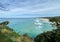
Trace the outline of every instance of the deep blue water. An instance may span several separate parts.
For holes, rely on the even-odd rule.
[[[50,22],[41,21],[40,19],[38,24],[38,22],[37,23],[35,18],[11,18],[11,19],[5,18],[5,19],[0,19],[0,22],[3,22],[3,21],[9,21],[10,23],[7,25],[16,31],[17,33],[19,33],[20,35],[22,35],[24,34],[27,33],[30,37],[36,37],[37,35],[41,33],[46,32],[46,31],[50,31],[55,28],[54,27],[52,27],[52,25],[50,24]],[[40,24],[39,24],[40,23]]]

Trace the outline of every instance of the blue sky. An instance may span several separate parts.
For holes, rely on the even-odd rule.
[[[18,18],[25,17],[23,18],[28,17],[40,17],[53,16],[60,16],[60,0],[0,0],[0,18]]]

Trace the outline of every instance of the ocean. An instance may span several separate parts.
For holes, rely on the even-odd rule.
[[[56,28],[54,27],[53,27],[49,21],[47,22],[37,18],[0,18],[0,22],[9,21],[10,23],[9,22],[8,26],[21,35],[26,34],[29,36],[34,38],[35,37],[40,34],[44,32],[50,31]]]

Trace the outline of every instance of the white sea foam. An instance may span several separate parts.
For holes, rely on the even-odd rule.
[[[42,23],[33,23],[36,25],[42,25]]]
[[[36,18],[35,23],[33,24],[38,25],[42,25],[42,23],[41,23],[39,18]]]

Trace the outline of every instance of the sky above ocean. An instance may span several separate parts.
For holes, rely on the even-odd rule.
[[[16,18],[25,17],[23,18],[28,17],[40,17],[53,16],[60,16],[60,0],[0,0],[0,18]]]

